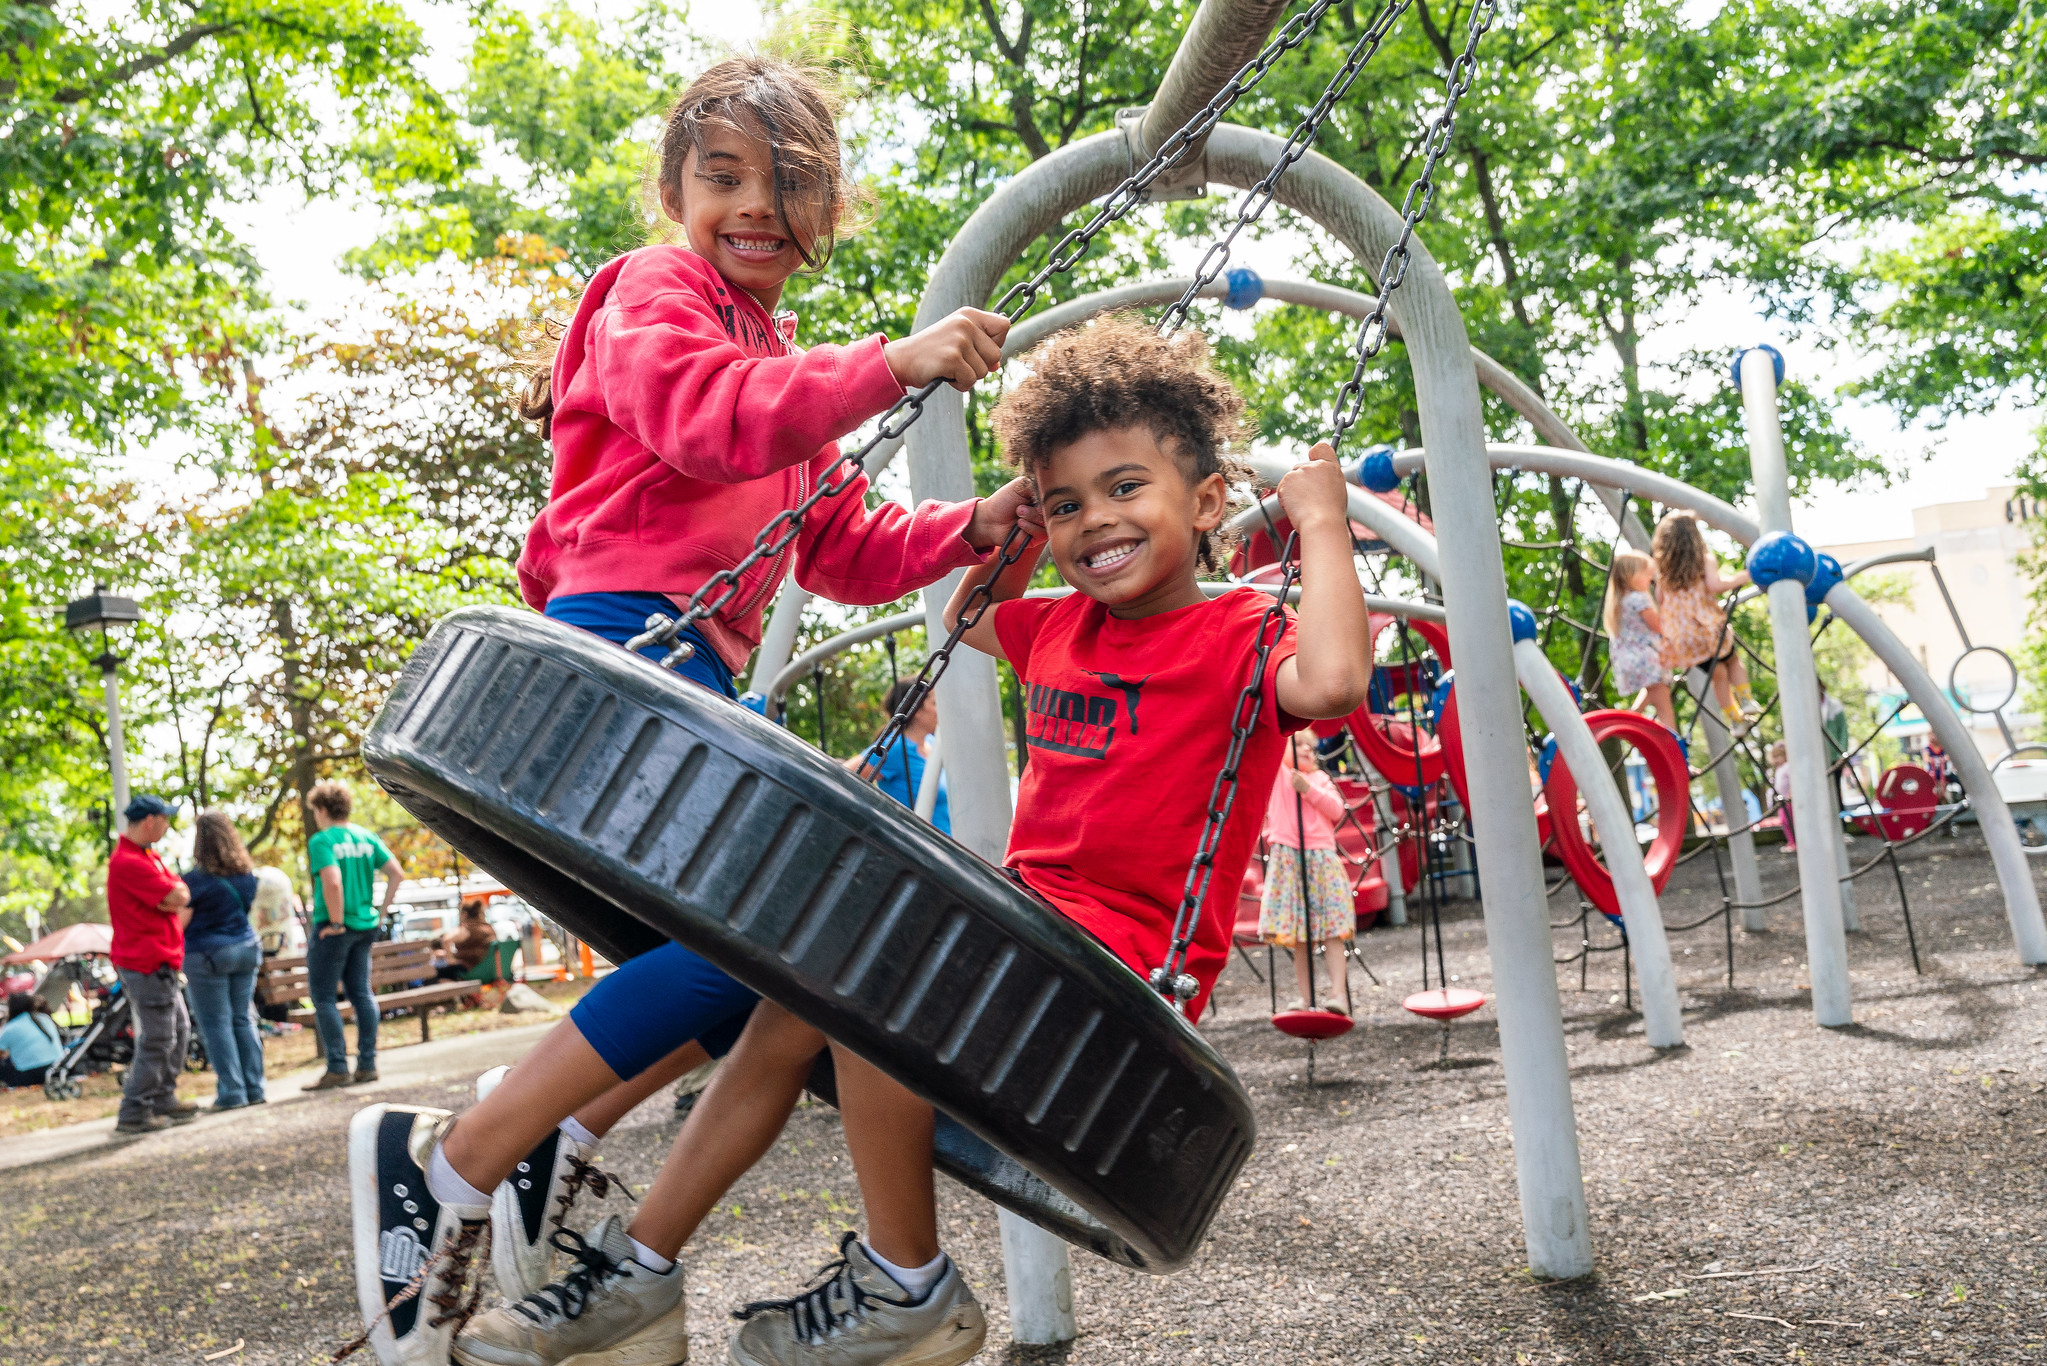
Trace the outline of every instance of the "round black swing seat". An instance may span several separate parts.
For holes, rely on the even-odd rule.
[[[1125,1265],[1163,1274],[1189,1259],[1249,1154],[1256,1130],[1245,1089],[1209,1043],[1094,940],[1038,903],[990,866],[777,726],[597,637],[525,611],[471,607],[447,617],[415,652],[362,747],[371,773],[405,808],[523,898],[618,962],[673,938],[886,1071],[940,1109],[940,1169],[1057,1235]]]

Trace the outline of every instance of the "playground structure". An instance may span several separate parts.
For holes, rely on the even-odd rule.
[[[1369,607],[1395,622],[1405,651],[1411,624],[1442,621],[1437,662],[1457,665],[1454,691],[1435,726],[1424,726],[1411,685],[1402,736],[1416,765],[1425,767],[1428,729],[1443,771],[1422,788],[1452,777],[1463,810],[1454,824],[1421,793],[1401,816],[1388,792],[1408,775],[1379,771],[1370,802],[1390,907],[1412,887],[1391,852],[1409,841],[1466,856],[1481,899],[1492,966],[1528,1264],[1541,1277],[1578,1277],[1592,1268],[1535,801],[1531,792],[1523,691],[1557,744],[1546,787],[1549,838],[1572,839],[1581,797],[1605,863],[1580,858],[1572,872],[1619,915],[1642,990],[1646,1041],[1659,1048],[1681,1045],[1684,1031],[1655,877],[1667,873],[1682,831],[1659,837],[1646,862],[1620,790],[1591,776],[1606,766],[1595,727],[1628,723],[1584,713],[1543,647],[1555,616],[1510,604],[1491,488],[1495,468],[1574,478],[1597,496],[1630,544],[1647,545],[1632,499],[1688,508],[1745,546],[1768,598],[1797,809],[1832,809],[1805,609],[1816,602],[1860,634],[1901,680],[1949,749],[1991,849],[2021,962],[2047,963],[2047,935],[2012,815],[1946,699],[1844,580],[1793,538],[1770,356],[1750,351],[1736,364],[1747,407],[1761,526],[1698,490],[1592,453],[1523,383],[1471,348],[1449,287],[1414,234],[1420,211],[1397,212],[1362,182],[1304,144],[1220,121],[1237,88],[1286,49],[1266,41],[1280,8],[1269,0],[1206,0],[1150,106],[1025,168],[976,211],[935,268],[916,319],[921,327],[963,305],[983,305],[1029,243],[1092,200],[1197,193],[1210,182],[1249,190],[1319,223],[1362,260],[1401,261],[1380,299],[1302,282],[1272,282],[1268,297],[1361,317],[1359,371],[1385,334],[1402,338],[1412,367],[1424,449],[1350,459],[1352,519],[1384,553],[1407,561],[1414,595],[1372,594]],[[990,864],[1001,860],[1010,818],[1003,709],[993,661],[963,653],[938,691],[943,754],[925,770],[931,792],[944,765],[955,838]],[[1800,888],[1817,1023],[1842,1026],[1853,1018],[1845,967],[1844,849],[1838,838],[1809,838],[1799,846]],[[961,499],[973,492],[961,396],[936,387],[914,396],[914,412],[861,455],[870,474],[904,445],[913,497]],[[1065,1242],[1004,1209],[1002,1231],[1014,1335],[1024,1342],[1054,1342],[1074,1335]],[[922,621],[933,641],[945,638],[952,580],[926,590],[926,611],[876,621],[791,659],[804,596],[791,588],[777,605],[755,668],[773,716],[794,684],[838,651]],[[1195,278],[1108,291],[1055,308],[1011,333],[1011,352],[1104,309],[1219,295],[1241,307],[1257,299],[1243,271],[1219,279],[1237,223]],[[1742,805],[1731,736],[1702,708],[1708,762],[1730,824],[1724,840],[1746,924],[1760,929],[1763,912],[1748,825],[1732,824]],[[1547,447],[1487,446],[1479,393],[1481,382],[1526,418]],[[1390,496],[1406,480],[1425,480],[1434,514],[1428,527]],[[1263,499],[1237,519],[1281,547],[1277,505]],[[1443,982],[1418,1013],[1468,1009]],[[1470,78],[1469,52],[1452,73],[1451,105]],[[1474,47],[1492,11],[1481,6],[1468,33]],[[1434,896],[1436,862],[1425,858],[1423,888]],[[1258,473],[1273,480],[1285,465],[1265,462]],[[1637,744],[1661,748],[1662,740],[1636,730]]]
[[[1694,509],[1708,526],[1747,547],[1791,527],[1770,351],[1750,351],[1740,370],[1763,525],[1702,491],[1626,463],[1598,457],[1524,382],[1468,345],[1441,277],[1419,251],[1404,292],[1387,310],[1414,363],[1425,448],[1346,462],[1360,481],[1426,474],[1440,536],[1460,549],[1444,564],[1429,533],[1360,486],[1352,496],[1352,518],[1416,568],[1437,602],[1373,597],[1371,610],[1411,622],[1445,620],[1458,663],[1457,741],[1476,796],[1467,813],[1493,963],[1530,1263],[1539,1275],[1570,1276],[1590,1269],[1554,973],[1546,970],[1548,911],[1526,892],[1542,882],[1535,805],[1513,795],[1525,788],[1521,704],[1504,680],[1515,677],[1555,736],[1563,778],[1606,767],[1595,735],[1540,646],[1532,614],[1510,626],[1490,484],[1491,470],[1519,470],[1574,479],[1598,499],[1629,545],[1647,550],[1647,530],[1630,500]],[[1804,581],[1796,570],[1769,591],[1774,615],[1787,617],[1775,643],[1797,806],[1837,810],[1820,733],[1806,617],[1809,598],[1857,633],[1896,675],[1957,763],[1968,806],[1985,831],[2020,962],[2047,963],[2047,935],[2014,819],[1946,695],[1846,582],[1869,564],[1823,574],[1815,563]],[[1106,190],[1147,144],[1104,133],[1030,167],[975,214],[935,271],[917,321],[988,298],[1003,266],[1064,213]],[[1610,782],[1581,789],[1643,989],[1646,1036],[1656,1047],[1682,1043],[1674,973],[1655,893],[1676,860],[1667,799],[1646,867],[1633,834],[1634,820]],[[1000,857],[1009,813],[1000,695],[991,661],[963,659],[939,693],[943,755],[925,770],[928,789],[945,766],[956,835],[987,858]],[[1818,1024],[1851,1022],[1842,933],[1855,916],[1843,842],[1816,838],[1801,847],[1799,873]],[[1332,232],[1362,260],[1376,259],[1399,231],[1399,221],[1368,187],[1310,151],[1279,185],[1278,199]],[[1707,744],[1699,774],[1716,785],[1728,830],[1708,843],[1733,880],[1725,905],[1752,931],[1768,925],[1732,736],[1709,705],[1694,719]],[[788,658],[807,595],[791,584],[776,605],[756,668],[773,715],[792,686],[840,650],[918,623],[936,633],[950,584],[927,590],[925,611],[875,621]],[[1064,1249],[1004,1216],[1019,1340],[1057,1341],[1071,1318],[1027,1291],[1062,1282]],[[908,439],[914,497],[958,497],[970,491],[963,407],[943,393]],[[1240,270],[1200,286],[1198,296],[1241,309],[1266,300],[1369,318],[1377,300],[1324,282],[1271,279]],[[1008,356],[1107,310],[1161,306],[1180,298],[1192,280],[1169,279],[1108,289],[1046,310],[1012,329]],[[1209,137],[1200,178],[1237,187],[1254,182],[1270,137],[1223,123]],[[1482,384],[1528,422],[1545,446],[1485,445],[1477,395]],[[1222,28],[1226,5],[1205,4],[1174,69]],[[1381,813],[1389,844],[1427,843],[1428,833]],[[1147,121],[1125,123],[1128,139],[1147,126],[1166,126],[1169,78]],[[1406,893],[1393,858],[1385,880],[1396,908]],[[1906,829],[1875,816],[1880,833],[1923,837],[1933,826]],[[1271,504],[1240,514],[1240,530],[1277,513]],[[1694,700],[1707,696],[1707,677],[1697,669],[1687,683]],[[1873,814],[1890,810],[1882,788],[1866,803]]]

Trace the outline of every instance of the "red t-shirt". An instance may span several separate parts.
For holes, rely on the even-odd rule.
[[[108,866],[107,894],[112,937],[110,956],[116,967],[139,972],[151,972],[164,963],[181,968],[184,955],[184,936],[176,915],[157,909],[180,881],[154,850],[138,845],[123,835],[118,838]]]
[[[1165,960],[1214,781],[1228,753],[1233,706],[1249,678],[1256,633],[1271,596],[1249,588],[1137,621],[1117,619],[1104,605],[1077,593],[1061,599],[1018,599],[997,604],[993,620],[999,643],[1025,685],[1027,759],[1005,862],[1034,890],[1095,936],[1142,978]],[[1260,714],[1240,765],[1238,794],[1222,834],[1186,968],[1201,984],[1188,1016],[1197,1020],[1227,956],[1238,891],[1288,735],[1306,723],[1279,712],[1274,689],[1280,663],[1295,653],[1294,619],[1288,612],[1284,631],[1270,653]]]

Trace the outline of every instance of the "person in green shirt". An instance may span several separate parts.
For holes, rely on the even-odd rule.
[[[404,879],[403,867],[374,832],[350,823],[353,796],[344,784],[328,781],[317,784],[306,797],[317,828],[308,845],[308,867],[313,879],[311,934],[307,949],[307,978],[318,1034],[328,1064],[324,1075],[304,1090],[322,1090],[378,1080],[375,1059],[379,1012],[371,987],[371,949],[384,914],[388,912]],[[356,1016],[357,1056],[355,1072],[350,1073],[342,1020],[336,1001],[337,986],[345,990]],[[375,879],[380,872],[387,880],[381,906],[375,898]]]

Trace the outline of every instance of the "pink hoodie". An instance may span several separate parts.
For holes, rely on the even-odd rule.
[[[685,247],[652,245],[611,261],[592,277],[557,353],[553,370],[555,462],[548,504],[530,530],[518,568],[523,598],[539,610],[554,596],[605,591],[659,592],[683,601],[712,574],[735,565],[774,516],[808,496],[838,453],[835,441],[891,405],[904,392],[883,359],[883,337],[798,353],[759,304]],[[984,557],[963,539],[977,503],[924,503],[912,513],[889,501],[868,510],[863,476],[848,491],[817,505],[793,546],[797,582],[822,596],[853,606],[886,603]],[[730,604],[699,626],[724,661],[738,672],[759,642],[762,612],[791,568],[788,551],[750,569]]]
[[[1269,797],[1264,834],[1268,842],[1309,849],[1336,849],[1335,823],[1345,815],[1346,805],[1332,779],[1319,769],[1309,772],[1310,791],[1298,795],[1289,780],[1294,769],[1282,764]]]

